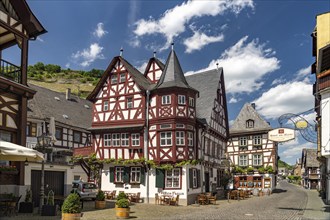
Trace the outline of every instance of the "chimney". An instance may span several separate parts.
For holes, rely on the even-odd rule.
[[[70,100],[71,98],[71,89],[69,88],[67,88],[66,93],[66,100]]]
[[[255,103],[251,103],[252,108],[255,109]]]

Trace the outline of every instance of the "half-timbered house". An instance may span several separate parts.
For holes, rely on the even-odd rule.
[[[25,146],[26,140],[27,110],[27,100],[33,98],[35,91],[27,85],[28,48],[29,41],[34,40],[40,35],[47,32],[32,12],[25,0],[18,1],[0,0],[0,140],[3,140]],[[14,165],[18,168],[20,174],[14,175],[0,175],[0,193],[3,188],[1,186],[6,185],[7,191],[15,193],[20,192],[22,186],[24,186],[24,163],[18,162],[0,161],[1,164]],[[4,51],[15,51],[16,57],[19,63],[14,64],[14,61],[6,59]]]
[[[156,193],[175,193],[180,195],[180,204],[188,204],[195,203],[197,194],[203,192],[216,192],[223,188],[220,179],[224,169],[220,165],[223,159],[228,135],[228,123],[223,71],[221,68],[187,76],[183,73],[177,56],[173,48],[164,64],[155,57],[151,58],[143,75],[121,56],[114,57],[110,64],[92,93],[87,98],[94,103],[91,132],[93,137],[93,152],[102,160],[110,159],[116,162],[104,165],[102,175],[102,189],[130,192],[140,192],[145,202],[153,201]],[[152,161],[156,166],[145,166],[137,161],[142,158],[146,161]],[[128,163],[118,163],[123,160]]]
[[[246,103],[241,110],[230,129],[230,136],[227,148],[227,154],[233,166],[233,172],[236,172],[233,179],[233,188],[244,189],[257,189],[259,190],[268,189],[272,190],[275,186],[276,182],[277,162],[278,156],[277,143],[273,142],[268,139],[268,133],[272,128],[258,113],[255,108],[255,104]]]
[[[52,146],[45,151],[45,174],[46,194],[49,190],[53,190],[56,195],[66,195],[71,191],[72,181],[82,179],[87,180],[87,176],[81,166],[75,166],[70,162],[74,149],[79,149],[86,146],[90,146],[91,142],[91,138],[90,133],[87,129],[91,127],[92,109],[92,103],[87,100],[72,95],[70,89],[67,89],[66,94],[57,92],[41,87],[30,84],[29,85],[36,93],[33,99],[29,100],[28,105],[28,120],[26,129],[27,135],[27,147],[32,148],[36,148],[37,144],[37,137],[46,134],[52,137]],[[41,167],[41,163],[30,163],[25,168],[27,172],[25,174],[25,183],[26,187],[31,187],[35,204],[38,205],[39,199]]]

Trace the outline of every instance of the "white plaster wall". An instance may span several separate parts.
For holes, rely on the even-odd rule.
[[[321,147],[321,155],[326,157],[329,158],[330,158],[330,111],[330,90],[329,88],[326,92],[322,93],[321,94],[321,107],[320,105],[321,113]]]

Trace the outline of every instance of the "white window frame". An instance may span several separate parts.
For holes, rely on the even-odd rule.
[[[165,175],[165,188],[168,189],[181,188],[181,169],[179,168],[174,168],[171,170],[166,170]]]
[[[103,104],[103,111],[108,111],[109,109],[109,101],[104,101]]]
[[[186,103],[186,96],[184,95],[178,95],[178,104],[181,105],[185,105]]]
[[[123,180],[124,174],[124,167],[115,167],[115,182],[124,182],[124,178]]]
[[[103,137],[103,146],[111,146],[111,134],[104,134]]]
[[[131,135],[132,145],[133,146],[140,146],[140,134],[138,133],[134,133]]]
[[[172,132],[170,131],[166,132],[161,132],[160,135],[160,146],[172,146]]]
[[[140,183],[141,181],[141,167],[131,167],[130,172],[130,183]]]
[[[263,156],[262,158],[262,154],[254,154],[253,157],[253,166],[262,166],[263,165],[262,160]]]
[[[194,107],[195,105],[195,99],[193,97],[189,97],[189,105],[190,107]]]
[[[171,96],[169,95],[163,95],[162,98],[162,105],[172,104],[171,103]]]
[[[176,145],[185,145],[185,132],[183,131],[176,131]]]
[[[112,136],[112,146],[120,146],[120,133],[113,133]]]
[[[121,146],[129,146],[129,134],[127,133],[121,133]]]
[[[253,144],[254,146],[258,146],[262,145],[262,136],[260,135],[257,135],[253,136]]]
[[[189,132],[188,130],[187,134],[188,138],[187,136],[188,142],[188,146],[193,146],[194,139],[193,132]]]
[[[239,146],[247,146],[248,144],[248,138],[246,137],[239,137]]]
[[[132,97],[128,97],[126,100],[127,102],[126,106],[128,110],[129,109],[134,108],[133,98]]]
[[[115,74],[111,76],[111,84],[117,84],[118,82],[118,76],[119,75]]]
[[[248,155],[239,155],[239,166],[245,166],[243,167],[248,166]]]
[[[126,81],[126,74],[125,73],[121,73],[119,77],[120,78],[119,81],[121,83]]]

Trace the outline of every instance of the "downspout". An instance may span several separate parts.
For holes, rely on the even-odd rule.
[[[144,157],[146,161],[149,160],[148,151],[148,140],[149,122],[149,101],[150,91],[148,90],[146,90],[146,111],[145,113],[146,117],[146,121],[144,131]],[[146,177],[145,182],[146,180],[146,193],[147,203],[149,203],[149,169],[147,165]]]

